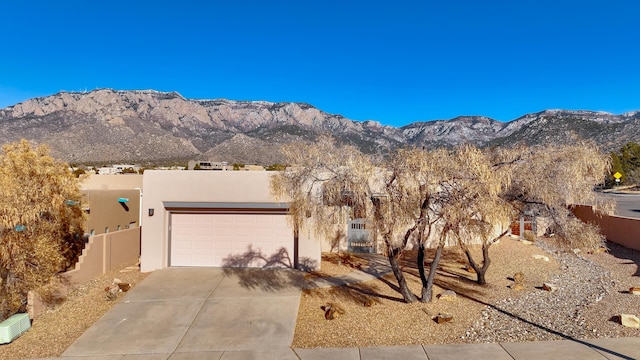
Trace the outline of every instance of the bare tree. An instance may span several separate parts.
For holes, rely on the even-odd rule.
[[[490,264],[489,250],[490,246],[507,233],[513,214],[512,208],[498,196],[506,187],[509,176],[503,171],[497,171],[492,166],[489,158],[484,152],[470,145],[464,145],[454,150],[451,159],[454,175],[446,184],[447,196],[442,205],[445,210],[443,216],[449,230],[466,255],[470,266],[476,271],[478,283],[482,285],[486,283],[485,276]],[[483,264],[478,264],[472,256],[468,245],[475,245],[482,246]]]
[[[338,146],[333,139],[326,137],[311,145],[288,145],[283,150],[290,167],[275,177],[272,186],[275,194],[291,201],[290,212],[296,228],[304,222],[310,222],[317,235],[331,238],[341,231],[349,218],[367,218],[373,220],[380,238],[384,241],[387,256],[405,302],[418,300],[408,287],[399,262],[400,255],[411,241],[417,245],[417,264],[422,284],[421,302],[431,301],[433,282],[444,246],[458,245],[464,251],[471,267],[476,271],[478,284],[486,284],[486,274],[491,262],[489,248],[506,234],[515,215],[534,210],[554,219],[560,235],[566,237],[571,245],[598,246],[602,239],[589,227],[572,218],[567,206],[578,201],[596,201],[592,187],[601,181],[608,166],[606,158],[588,143],[551,147],[480,150],[468,145],[449,150],[400,149],[384,161],[376,162],[349,146]],[[437,249],[427,274],[425,267],[425,248]],[[482,263],[473,258],[471,248],[477,245],[482,247]],[[564,186],[559,186],[560,178],[565,180]]]
[[[570,212],[570,205],[589,202],[602,212],[611,212],[614,204],[594,191],[595,186],[602,183],[609,168],[609,158],[592,143],[576,139],[572,144],[490,149],[485,157],[483,169],[490,169],[495,175],[492,180],[490,175],[479,176],[479,179],[489,179],[496,187],[479,192],[468,200],[466,208],[470,216],[456,220],[454,224],[459,243],[471,266],[477,272],[477,282],[482,285],[486,283],[485,275],[491,261],[489,251],[489,247],[508,232],[508,224],[515,216],[528,214],[533,217],[542,216],[551,219],[556,232],[563,240],[560,244],[570,248],[578,248],[592,250],[603,245],[604,238],[594,226],[583,223]],[[468,242],[459,234],[464,234],[467,239],[482,239],[482,264],[477,263],[472,256]],[[467,157],[471,159],[476,158],[468,153]],[[470,171],[479,174],[484,172]]]
[[[409,290],[398,261],[400,252],[405,246],[411,234],[417,226],[414,219],[408,220],[398,209],[405,204],[388,200],[400,198],[416,202],[416,197],[397,193],[389,193],[397,177],[387,170],[376,165],[371,158],[360,153],[355,147],[338,145],[331,137],[321,137],[315,144],[307,145],[294,144],[285,146],[283,152],[290,167],[275,176],[272,183],[272,189],[277,198],[290,200],[290,212],[295,229],[307,221],[318,236],[331,238],[345,226],[349,218],[364,218],[375,219],[376,226],[387,246],[387,255],[405,301],[410,302],[416,301],[416,297]]]
[[[612,212],[615,206],[613,202],[594,191],[595,186],[603,183],[610,166],[610,158],[599,150],[593,142],[576,139],[570,144],[494,149],[491,157],[496,171],[506,171],[510,178],[508,186],[501,195],[502,199],[507,202],[520,214],[529,214],[533,216],[543,216],[549,218],[554,226],[554,233],[563,239],[563,244],[569,248],[595,249],[602,246],[604,238],[594,228],[580,222],[570,211],[570,206],[576,204],[592,204],[596,210],[602,213]]]
[[[398,258],[401,251],[405,249],[411,238],[417,245],[417,265],[422,285],[421,301],[426,302],[431,301],[434,276],[447,236],[446,228],[442,223],[444,206],[442,206],[446,191],[443,185],[443,179],[449,179],[453,173],[450,164],[450,153],[443,149],[431,151],[416,149],[399,149],[383,164],[388,171],[384,172],[383,202],[374,202],[375,209],[374,218],[387,247],[389,260],[393,269],[399,269]],[[429,276],[426,276],[425,265],[425,248],[436,245],[435,257],[430,266]],[[395,234],[404,234],[400,241],[394,238]],[[437,235],[439,230],[442,235]]]

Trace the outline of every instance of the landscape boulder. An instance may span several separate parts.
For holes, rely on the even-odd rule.
[[[457,299],[457,295],[454,291],[450,290],[447,290],[445,291],[439,295],[439,299],[442,300],[450,301],[454,301]]]
[[[336,318],[345,313],[345,311],[342,307],[337,304],[333,303],[327,303],[327,304],[321,307],[321,308],[325,313],[324,315],[326,320],[332,320]]]
[[[524,283],[525,279],[525,275],[521,272],[516,272],[518,273],[515,273],[513,278],[515,283]]]
[[[510,285],[510,287],[512,290],[521,291],[525,289],[525,285],[523,283],[519,283],[517,282]]]
[[[439,324],[440,324],[452,321],[453,319],[453,315],[446,313],[439,313],[434,319],[435,322]]]
[[[525,289],[525,284],[524,286],[525,279],[525,275],[521,272],[516,272],[518,273],[514,274],[513,279],[514,283],[509,286],[512,290],[520,291]]]
[[[117,284],[111,284],[111,285],[105,288],[106,295],[106,299],[107,301],[111,301],[116,300],[119,292],[121,291]]]
[[[543,289],[550,292],[553,292],[557,290],[557,286],[555,284],[549,283],[544,283],[543,285]]]
[[[533,258],[535,259],[542,260],[547,262],[549,261],[549,257],[544,255],[535,254],[534,256],[533,254]]]
[[[44,312],[46,308],[45,302],[42,297],[38,292],[34,291],[28,291],[27,298],[27,313],[29,314],[29,318],[33,320],[40,314]]]
[[[620,323],[624,326],[632,328],[640,328],[640,320],[637,316],[628,314],[621,314],[619,315],[620,321]]]

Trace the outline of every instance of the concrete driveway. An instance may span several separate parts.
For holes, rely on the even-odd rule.
[[[63,353],[61,358],[124,359],[234,359],[263,358],[297,359],[289,347],[293,338],[303,279],[302,274],[293,270],[279,269],[170,268],[156,271],[131,290],[108,312]]]

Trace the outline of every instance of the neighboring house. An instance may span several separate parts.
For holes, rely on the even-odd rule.
[[[272,172],[252,171],[165,171],[147,170],[143,177],[143,188],[141,270],[145,272],[168,267],[187,266],[229,266],[248,267],[281,266],[305,269],[319,268],[321,256],[321,243],[312,238],[310,229],[299,229],[297,239],[288,214],[288,203],[275,201],[271,194],[270,187]]]
[[[132,171],[137,174],[140,168],[139,166],[131,164],[115,164],[117,165],[113,165],[105,167],[100,167],[98,170],[98,174],[103,175],[111,175],[122,174],[126,171]]]
[[[83,196],[83,209],[89,214],[85,228],[86,233],[91,236],[140,226],[140,199],[142,195],[142,175],[94,175],[86,178],[81,184]]]
[[[233,170],[233,166],[229,166],[228,162],[200,161],[192,161],[194,160],[188,162],[188,170],[215,170],[222,171]]]

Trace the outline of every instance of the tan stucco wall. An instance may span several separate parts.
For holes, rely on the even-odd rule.
[[[95,189],[93,190],[82,190],[84,199],[83,208],[86,208],[87,203],[90,210],[85,228],[85,232],[90,234],[93,229],[95,235],[105,233],[105,229],[108,228],[109,232],[118,231],[118,225],[122,231],[130,227],[140,227],[140,191],[128,189],[110,190]],[[118,198],[127,198],[129,201],[125,203],[118,202]]]
[[[631,249],[640,250],[640,219],[615,216],[601,215],[595,214],[591,206],[581,205],[577,205],[572,210],[577,217],[584,222],[597,224],[601,231],[607,240],[624,246]]]
[[[92,175],[85,177],[81,183],[81,190],[84,196],[83,205],[85,209],[88,202],[90,210],[84,232],[89,233],[93,230],[95,235],[104,233],[107,227],[110,232],[117,231],[119,225],[121,230],[127,229],[133,222],[136,227],[141,226],[140,221],[140,198],[142,195],[142,189],[143,175],[132,174],[128,175]],[[121,205],[118,201],[119,197],[128,198],[129,202],[125,203],[126,207]]]
[[[84,189],[98,189],[103,190],[126,189],[142,188],[143,179],[143,175],[133,174],[121,175],[91,175],[87,177],[82,181],[81,186]]]
[[[81,284],[99,275],[117,268],[130,261],[134,261],[139,257],[140,251],[140,228],[136,228],[90,237],[74,269],[64,274],[70,282],[71,286]]]
[[[276,202],[270,192],[270,180],[273,172],[195,171],[147,170],[143,176],[143,186],[144,191],[143,200],[142,223],[144,227],[142,233],[141,271],[145,272],[168,267],[168,238],[169,212],[164,207],[163,202],[213,202],[272,203]],[[320,264],[320,243],[312,239],[302,228],[298,250],[299,263]],[[149,209],[153,209],[154,215],[149,217]]]

